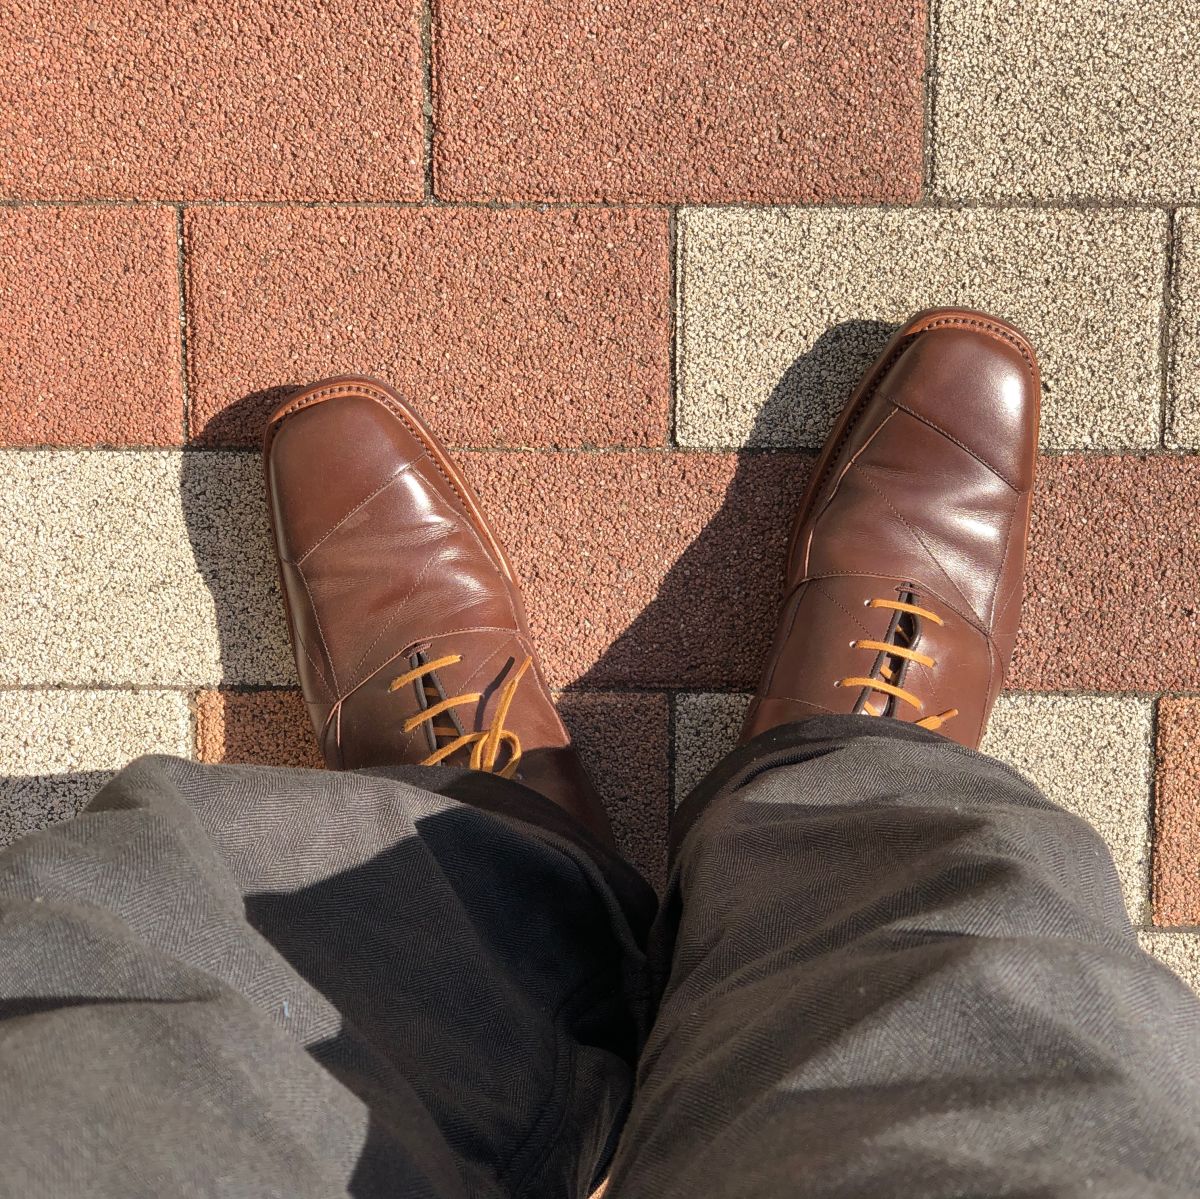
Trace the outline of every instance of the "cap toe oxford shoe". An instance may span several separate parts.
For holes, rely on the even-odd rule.
[[[817,461],[790,538],[785,594],[771,655],[742,731],[744,740],[777,725],[828,713],[892,717],[935,729],[966,746],[978,746],[1011,657],[1020,620],[1026,547],[1038,438],[1040,383],[1034,351],[1022,334],[1004,321],[964,309],[938,309],[919,314],[899,331],[857,389]]]
[[[612,839],[602,806],[570,744],[534,650],[516,577],[470,486],[448,453],[399,393],[371,379],[343,376],[296,391],[270,418],[263,451],[268,497],[284,599],[303,693],[326,764],[337,769],[406,764],[460,764],[521,781],[571,813],[606,844]]]

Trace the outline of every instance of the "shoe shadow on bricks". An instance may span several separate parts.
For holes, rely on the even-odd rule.
[[[789,366],[758,411],[739,451],[702,450],[662,457],[669,469],[660,494],[638,497],[647,524],[668,530],[662,546],[640,537],[628,552],[669,553],[697,523],[701,525],[662,574],[653,597],[570,687],[655,686],[670,689],[744,690],[756,684],[774,626],[787,538],[817,450],[865,369],[873,362],[899,326],[883,322],[853,321],[831,328]],[[654,571],[650,560],[635,563],[645,575]]]
[[[621,841],[635,850],[635,862],[658,885],[665,877],[667,823],[671,808],[731,746],[744,712],[743,694],[754,689],[773,634],[782,581],[786,541],[816,452],[860,378],[899,327],[892,323],[856,319],[830,328],[786,369],[756,414],[739,451],[663,455],[654,483],[627,497],[636,522],[632,539],[600,537],[594,553],[601,554],[614,541],[626,559],[617,575],[640,579],[660,575],[652,597],[567,689],[563,713],[570,727],[572,695],[594,688],[726,693],[706,701],[676,703],[674,795],[605,795]],[[591,580],[578,562],[566,566],[578,575],[579,611],[619,611],[626,598],[609,593],[612,583]],[[641,732],[634,721],[623,721],[616,732],[625,744],[605,746],[608,761],[635,761]],[[563,544],[588,540],[587,529],[558,529]],[[738,436],[716,429],[713,443]],[[586,752],[587,730],[581,728],[581,746]],[[685,432],[690,447],[701,439]]]
[[[287,385],[246,396],[203,430],[200,448],[188,447],[180,456],[180,510],[198,576],[197,594],[184,595],[174,586],[166,597],[161,619],[185,622],[194,636],[189,638],[188,683],[197,688],[216,686],[297,686],[271,549],[259,452],[251,448],[220,449],[212,442],[257,443],[266,411]],[[84,720],[77,707],[51,705],[50,731],[27,755],[17,749],[17,763],[28,757],[31,770],[0,775],[0,848],[34,831],[74,817],[122,764],[107,745],[99,760],[92,761],[92,744],[105,745],[105,715],[95,715],[96,725],[86,736],[68,725],[56,728],[55,721]],[[65,741],[67,758],[75,756],[80,765],[101,767],[50,773],[42,768],[56,741]],[[147,752],[187,752],[181,732],[161,744],[130,745],[126,736],[125,755]],[[255,736],[245,728],[234,730],[234,740],[267,748],[280,741],[269,732]],[[164,735],[177,727],[171,714],[162,714],[162,723],[150,722]],[[86,745],[83,762],[75,754],[79,743]]]
[[[213,448],[239,446],[255,448],[259,446],[269,416],[289,395],[309,380],[299,380],[292,382],[276,384],[250,393],[213,413],[193,435],[197,445]]]
[[[254,392],[226,409],[201,431],[198,445],[184,450],[180,485],[183,517],[197,571],[211,598],[211,635],[205,663],[198,664],[199,683],[227,688],[298,686],[273,554],[259,444],[267,414],[290,384]],[[265,749],[271,745],[269,729],[260,740]]]

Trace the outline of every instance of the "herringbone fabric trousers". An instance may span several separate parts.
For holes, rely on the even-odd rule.
[[[583,1196],[607,1173],[610,1196],[1179,1196],[1200,1194],[1200,1002],[1136,945],[1108,850],[1091,827],[1054,806],[1011,769],[907,724],[838,716],[776,730],[730,756],[676,814],[673,878],[656,919],[646,884],[568,821],[513,783],[441,768],[339,774],[142,759],[118,775],[79,818],[28,838],[0,854],[0,1195],[27,1198],[167,1196]]]

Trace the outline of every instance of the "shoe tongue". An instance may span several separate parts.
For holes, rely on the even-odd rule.
[[[879,640],[904,648],[911,648],[919,635],[919,620],[914,614],[906,612],[894,612],[886,633]],[[901,686],[912,662],[902,656],[888,654],[880,651],[868,675],[895,686]],[[859,703],[860,710],[874,715],[892,717],[904,714],[898,711],[905,706],[897,697],[881,692],[865,692]],[[916,603],[915,593],[908,591],[900,591],[898,597],[902,603]]]
[[[466,731],[461,715],[455,708],[450,708],[432,721],[422,724],[420,728],[429,752],[434,752],[444,742],[462,734]],[[448,698],[450,694],[444,680],[445,671],[430,671],[413,684],[413,697],[419,709],[427,709]],[[415,669],[433,660],[426,647],[412,652],[408,659],[409,668]]]

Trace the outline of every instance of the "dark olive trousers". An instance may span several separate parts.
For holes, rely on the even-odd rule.
[[[911,726],[862,718],[825,718],[777,730],[729,757],[675,815],[675,865],[661,912],[635,873],[518,785],[450,769],[333,774],[143,758],[116,777],[78,819],[30,837],[0,855],[0,1196],[37,1197],[584,1196],[607,1175],[609,1196],[1131,1197],[1200,1195],[1200,1002],[1137,946],[1108,851],[1091,827],[1054,806],[1011,769]]]

